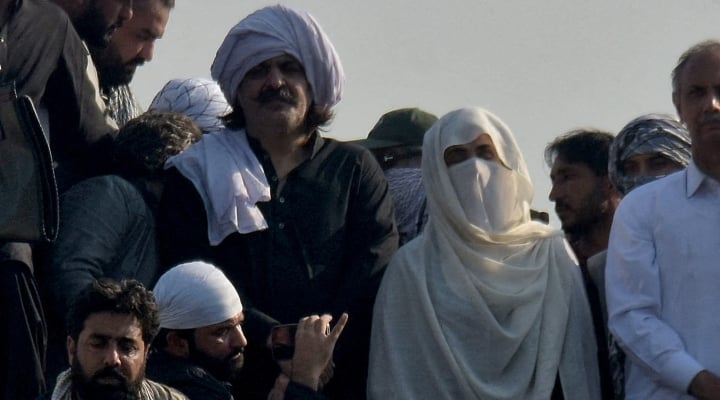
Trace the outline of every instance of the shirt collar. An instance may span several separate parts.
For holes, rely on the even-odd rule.
[[[710,189],[718,190],[720,187],[720,183],[711,178],[701,171],[693,160],[691,160],[687,168],[686,173],[687,178],[686,183],[686,194],[688,198],[694,196],[703,185]]]

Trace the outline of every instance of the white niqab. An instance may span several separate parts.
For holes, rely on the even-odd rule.
[[[170,329],[193,329],[212,325],[223,322],[234,317],[244,310],[237,291],[221,270],[210,264],[198,261],[178,265],[172,268],[162,275],[153,289],[159,311],[160,327]]]
[[[386,272],[375,303],[371,348],[368,390],[370,399],[549,399],[559,375],[566,399],[599,399],[599,379],[592,322],[579,271],[568,255],[562,233],[529,218],[529,205],[532,199],[532,185],[523,159],[510,131],[497,117],[482,109],[468,108],[451,112],[439,120],[425,135],[422,166],[430,217],[423,234],[400,249],[393,258]],[[500,159],[509,167],[510,174],[492,174],[491,179],[511,179],[516,193],[516,201],[524,212],[498,232],[489,232],[482,225],[469,223],[444,161],[444,150],[453,145],[469,143],[481,134],[490,134]],[[484,211],[490,214],[499,209],[497,204],[487,204]],[[491,202],[500,200],[487,195],[482,201]],[[496,222],[496,215],[488,218]]]

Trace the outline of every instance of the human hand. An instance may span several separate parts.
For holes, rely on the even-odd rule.
[[[327,383],[332,376],[333,368],[332,357],[335,345],[347,322],[349,316],[345,312],[331,331],[328,326],[333,317],[326,314],[321,316],[315,315],[303,318],[299,321],[295,338],[295,352],[293,356],[291,380],[316,390],[323,384]],[[324,375],[325,379],[321,379]]]
[[[720,378],[707,370],[703,370],[696,375],[691,382],[688,389],[688,393],[697,398],[703,400],[720,400]]]
[[[267,400],[284,400],[285,396],[285,392],[289,383],[289,379],[285,374],[280,374],[276,379],[272,388],[268,395]]]

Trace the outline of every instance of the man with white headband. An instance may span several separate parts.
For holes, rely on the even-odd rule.
[[[340,341],[334,359],[334,376],[323,392],[333,398],[364,398],[372,305],[384,268],[397,246],[398,237],[394,222],[392,202],[382,170],[370,152],[357,146],[321,137],[319,129],[328,123],[342,94],[344,76],[342,66],[332,43],[311,15],[279,5],[264,8],[246,17],[231,29],[218,51],[211,70],[234,111],[224,118],[227,130],[208,134],[188,151],[168,162],[170,168],[159,220],[159,233],[165,265],[199,259],[210,261],[224,271],[252,312],[246,313],[249,344],[241,384],[235,384],[237,397],[264,399],[280,369],[265,345],[273,325],[296,322],[303,316],[328,313],[337,319],[346,311],[354,320]]]
[[[154,342],[155,351],[150,356],[147,373],[152,379],[180,390],[191,399],[222,400],[233,399],[230,383],[244,366],[243,352],[247,342],[242,328],[245,318],[241,301],[233,285],[219,269],[208,263],[197,261],[179,265],[171,269],[160,278],[153,291],[159,307],[160,331]],[[293,359],[292,371],[283,399],[305,399],[324,398],[315,391],[320,375],[332,354],[334,346],[347,320],[347,315],[328,333],[329,316],[313,316],[301,320],[297,329],[305,334],[298,337],[296,353]]]

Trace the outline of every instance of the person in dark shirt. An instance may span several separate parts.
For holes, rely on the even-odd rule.
[[[208,263],[197,261],[179,265],[166,272],[159,280],[153,291],[159,307],[160,331],[153,344],[155,350],[151,353],[148,363],[148,377],[158,382],[166,384],[180,390],[191,399],[202,400],[232,400],[230,381],[242,370],[244,361],[243,353],[247,342],[242,327],[245,318],[242,304],[236,290],[221,270]],[[324,371],[331,357],[335,344],[347,321],[347,315],[343,316],[333,330],[329,329],[330,315],[302,318],[297,326],[295,351],[291,362],[290,375],[286,384],[278,384],[273,390],[273,395],[281,399],[325,399],[317,391]]]
[[[233,112],[225,118],[227,130],[204,135],[200,142],[181,155],[169,160],[170,172],[161,204],[158,225],[163,262],[169,266],[190,260],[205,259],[224,270],[247,306],[247,366],[241,383],[234,385],[242,398],[265,398],[279,370],[266,346],[273,325],[293,322],[312,314],[330,314],[337,320],[344,311],[352,318],[335,351],[335,375],[323,391],[332,398],[364,398],[372,306],[382,274],[398,243],[391,197],[381,168],[367,149],[321,137],[318,129],[329,121],[342,94],[343,70],[334,47],[311,15],[279,5],[258,10],[240,22],[229,32],[213,63],[212,74],[233,106]]]
[[[61,188],[66,187],[72,176],[93,175],[104,169],[115,129],[104,117],[97,90],[88,76],[88,54],[67,16],[61,9],[49,2],[41,0],[0,0],[0,81],[6,85],[13,84],[19,96],[28,96],[39,111],[56,165],[56,172]],[[0,364],[0,385],[3,389],[4,398],[32,398],[46,389],[43,374],[46,339],[46,328],[38,291],[32,270],[33,260],[31,246],[26,243],[4,243],[0,240],[0,280],[3,284],[0,311],[4,321],[0,329],[0,354],[7,355]]]

